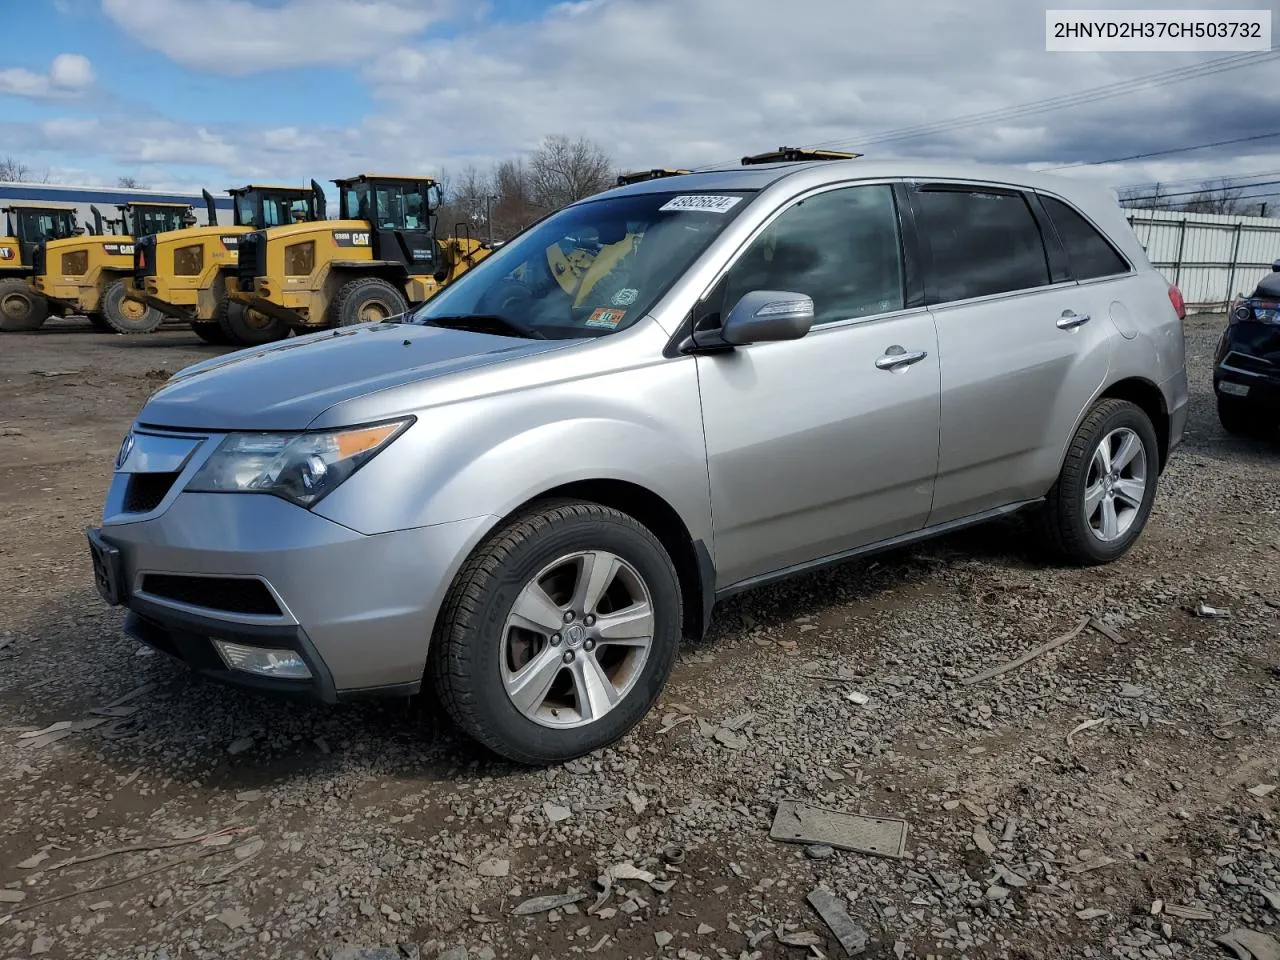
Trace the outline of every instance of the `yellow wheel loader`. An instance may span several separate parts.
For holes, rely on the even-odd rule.
[[[233,225],[219,226],[213,197],[204,190],[209,225],[158,234],[139,239],[135,244],[133,277],[126,282],[126,298],[150,307],[166,316],[189,322],[195,333],[208,343],[249,345],[266,343],[286,337],[291,329],[283,320],[228,300],[226,281],[235,274],[239,244],[244,235],[256,230],[322,220],[326,217],[324,192],[314,179],[310,187],[252,185],[228,190],[233,200]]]
[[[374,321],[397,315],[422,302],[492,252],[460,227],[453,237],[438,238],[436,212],[440,199],[440,188],[431,177],[364,175],[334,181],[339,187],[340,219],[276,227],[247,234],[241,238],[236,276],[227,282],[228,296],[236,303],[280,320],[297,331]]]
[[[31,282],[35,274],[35,262],[38,250],[45,241],[71,237],[77,233],[75,213],[71,209],[40,205],[16,205],[4,209],[5,229],[0,238],[0,332],[32,331],[39,328],[51,311],[47,300],[37,293]]]
[[[126,283],[133,275],[135,243],[137,239],[193,225],[196,221],[188,204],[134,202],[121,205],[120,235],[104,233],[104,222],[98,210],[92,207],[97,229],[86,235],[46,241],[36,250],[35,288],[62,312],[86,315],[99,328],[126,334],[152,333],[162,322],[165,315],[145,304],[126,299]]]

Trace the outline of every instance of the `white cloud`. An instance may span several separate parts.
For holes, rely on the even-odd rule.
[[[47,73],[37,73],[18,66],[0,70],[0,94],[9,94],[37,100],[68,98],[82,95],[93,87],[95,80],[94,70],[89,59],[80,54],[62,53],[53,58]]]
[[[454,0],[288,0],[268,7],[249,0],[101,0],[104,13],[139,43],[157,50],[179,64],[213,74],[240,75],[306,65],[358,63],[387,49],[391,44],[417,35],[448,14]]]

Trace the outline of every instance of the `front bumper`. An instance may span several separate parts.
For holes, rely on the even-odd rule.
[[[484,518],[367,536],[270,495],[175,493],[135,520],[130,514],[112,515],[99,531],[90,531],[114,556],[117,600],[130,610],[125,627],[131,636],[184,662],[203,675],[275,692],[301,694],[329,702],[353,696],[414,693],[420,686],[436,616],[455,574],[488,525]],[[229,668],[211,641],[215,638],[247,646],[293,650],[300,655],[312,675],[307,681],[268,678]],[[117,474],[115,485],[130,482],[128,474]]]
[[[1231,325],[1224,333],[1216,354],[1213,378],[1215,395],[1233,397],[1265,411],[1280,412],[1280,329],[1277,325],[1247,321]]]

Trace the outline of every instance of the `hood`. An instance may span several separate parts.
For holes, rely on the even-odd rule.
[[[576,342],[571,340],[533,340],[407,324],[381,323],[341,328],[282,341],[265,347],[243,350],[184,368],[148,400],[138,418],[138,423],[179,428],[222,430],[301,430],[332,405],[387,389],[563,348]]]

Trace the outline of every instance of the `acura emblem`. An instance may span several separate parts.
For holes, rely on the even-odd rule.
[[[122,468],[129,456],[135,444],[135,439],[131,430],[123,440],[120,446],[116,459],[115,465],[117,469]]]

